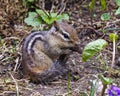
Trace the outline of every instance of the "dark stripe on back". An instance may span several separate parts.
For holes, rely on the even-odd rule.
[[[24,49],[27,53],[28,49],[27,51],[28,47],[28,46],[31,41],[31,39],[32,39],[37,35],[41,35],[42,36],[46,33],[39,31],[38,32],[30,33],[25,39],[23,46],[23,51]],[[38,40],[43,41],[41,37],[37,37],[33,42],[31,46],[31,47],[30,51],[33,52],[32,47],[33,49],[33,46],[37,39]]]

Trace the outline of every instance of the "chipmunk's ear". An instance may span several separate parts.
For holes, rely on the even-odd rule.
[[[59,23],[58,25],[59,22],[58,21],[54,21],[54,23],[53,24],[57,32],[59,29]]]
[[[57,23],[57,21],[54,21],[53,24],[55,27]]]

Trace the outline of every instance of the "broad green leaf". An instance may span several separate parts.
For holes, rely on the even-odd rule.
[[[105,13],[101,15],[101,20],[105,21],[110,19],[110,13]]]
[[[93,41],[87,44],[84,49],[82,55],[82,61],[84,62],[88,60],[98,52],[100,52],[102,49],[106,47],[107,43],[104,39],[100,39]]]
[[[96,0],[92,0],[89,5],[89,8],[91,12],[94,8]]]
[[[116,3],[119,7],[120,5],[120,0],[116,0]]]
[[[36,11],[40,16],[44,22],[48,23],[49,21],[49,17],[42,11],[44,10],[36,9]],[[48,14],[47,10],[46,13]]]
[[[45,18],[43,17],[45,22],[48,24],[52,24],[56,19],[57,18]]]
[[[42,11],[44,10],[36,9],[36,11],[42,18],[42,16],[46,16],[46,14]],[[47,10],[46,13],[48,14]]]
[[[69,15],[67,14],[60,14],[62,15],[58,15],[56,19],[57,21],[61,21],[62,19],[67,20],[69,20]]]
[[[24,21],[25,21],[26,24],[27,22],[27,25],[32,25],[30,26],[36,27],[40,25],[41,23],[42,22],[40,17],[38,17],[38,15],[34,12],[30,12],[27,14],[29,14],[27,18],[26,17]]]
[[[114,81],[110,78],[107,78],[100,74],[99,77],[104,85],[107,85],[112,83]]]
[[[56,18],[57,17],[57,13],[51,13],[50,16],[52,18]]]
[[[117,41],[119,37],[117,34],[112,33],[110,35],[109,33],[109,38],[111,41],[115,41],[113,40]]]
[[[120,13],[120,7],[116,10],[115,15],[119,15]]]
[[[100,0],[101,2],[101,9],[104,10],[106,9],[106,0]]]

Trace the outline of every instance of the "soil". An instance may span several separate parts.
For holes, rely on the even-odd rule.
[[[22,71],[21,70],[21,52],[22,40],[29,34],[32,29],[32,27],[28,27],[23,21],[26,14],[25,15],[26,10],[22,3],[19,0],[14,2],[14,0],[9,1],[1,0],[0,9],[1,10],[0,15],[0,78],[0,96],[90,96],[91,86],[94,81],[97,80],[97,86],[96,84],[97,89],[94,96],[101,96],[102,86],[103,86],[99,76],[101,74],[106,77],[110,76],[109,75],[109,70],[111,65],[112,59],[113,46],[111,41],[109,39],[109,34],[114,32],[118,34],[119,38],[120,34],[119,30],[109,30],[105,32],[102,31],[105,29],[120,28],[120,23],[119,16],[115,16],[113,11],[117,9],[115,2],[112,0],[108,0],[107,3],[107,7],[105,11],[100,11],[101,5],[100,7],[100,2],[97,1],[94,9],[93,11],[94,15],[91,19],[91,14],[88,6],[90,2],[90,0],[69,0],[69,1],[66,5],[64,12],[68,13],[70,15],[70,19],[68,23],[69,23],[74,26],[78,33],[81,42],[79,46],[80,48],[80,52],[78,53],[74,52],[70,57],[67,63],[69,70],[68,74],[60,79],[54,81],[47,85],[37,84],[35,84],[26,79],[21,78]],[[106,48],[86,62],[82,62],[82,52],[85,46],[86,45],[90,42],[95,40],[97,39],[100,38],[104,39],[108,42],[108,46]],[[115,80],[113,84],[120,87],[120,61],[117,60],[120,56],[120,51],[117,47],[116,49],[116,57],[114,66],[111,72],[111,76],[109,77]],[[100,18],[101,14],[106,13],[104,12],[109,12],[111,15],[111,19],[107,21],[102,21]],[[116,44],[116,46],[120,46],[120,38],[119,39]],[[104,96],[107,96],[107,91],[106,91]],[[48,1],[47,4],[49,3]]]

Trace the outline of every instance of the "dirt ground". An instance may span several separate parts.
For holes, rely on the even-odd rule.
[[[70,57],[67,63],[67,65],[69,69],[69,74],[64,77],[56,81],[51,82],[49,85],[35,84],[26,79],[24,79],[20,77],[22,73],[20,65],[21,65],[21,47],[22,41],[25,36],[29,34],[32,29],[32,28],[27,26],[23,21],[23,18],[27,15],[22,15],[26,12],[25,8],[19,0],[17,0],[13,3],[14,0],[7,1],[3,0],[1,0],[0,9],[0,96],[90,96],[91,86],[93,81],[98,79],[98,83],[97,90],[95,94],[95,96],[101,96],[102,85],[100,80],[99,80],[97,75],[102,74],[107,77],[109,71],[112,60],[112,43],[109,39],[109,33],[116,32],[119,36],[120,37],[120,32],[119,30],[110,30],[106,32],[102,32],[103,29],[108,28],[120,28],[120,17],[113,14],[114,10],[117,8],[115,4],[114,0],[108,0],[107,4],[107,8],[104,12],[100,10],[100,4],[98,1],[96,4],[94,12],[95,15],[92,19],[88,6],[90,0],[70,0],[67,4],[65,9],[64,12],[67,12],[70,16],[70,18],[69,23],[74,26],[77,31],[80,39],[80,53],[78,53],[74,52]],[[104,40],[108,41],[108,45],[106,49],[101,51],[100,53],[93,57],[90,61],[86,62],[82,62],[82,51],[85,45],[94,40],[98,39],[99,38],[106,39]],[[116,49],[116,55],[115,64],[112,73],[111,78],[114,80],[114,84],[120,87],[120,60],[118,63],[118,59],[120,55],[120,50]],[[106,12],[110,12],[111,14],[111,19],[108,21],[103,22],[100,18],[101,14]],[[119,39],[116,45],[120,47],[120,39],[119,37]]]

